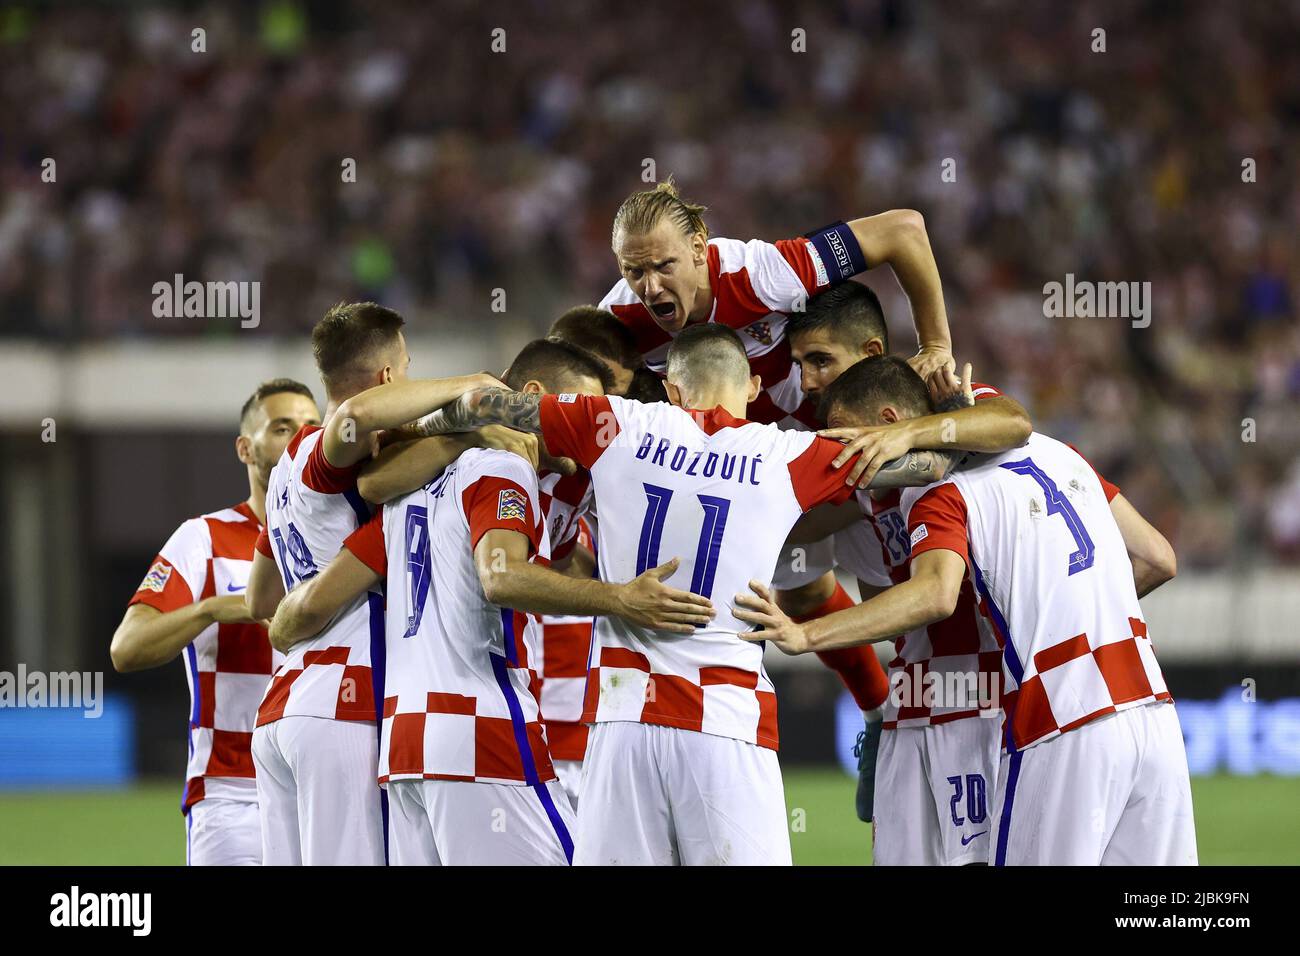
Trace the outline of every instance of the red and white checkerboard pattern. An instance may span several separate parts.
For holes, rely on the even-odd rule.
[[[540,618],[529,615],[529,643],[541,649],[535,660],[539,688],[538,697],[552,759],[581,761],[585,754],[588,729],[581,721],[593,624],[592,617],[564,616],[544,616]],[[539,496],[544,521],[548,530],[553,561],[569,556],[580,539],[594,552],[594,547],[582,517],[589,511],[592,498],[590,475],[583,470],[567,478],[547,471],[539,475]]]
[[[625,581],[674,557],[680,561],[668,583],[712,598],[714,618],[688,635],[647,629],[613,616],[597,618],[583,722],[638,721],[715,734],[776,749],[778,743],[774,689],[763,668],[761,644],[741,637],[753,629],[734,615],[730,597],[748,589],[750,580],[770,581],[789,531],[802,513],[824,502],[843,503],[853,490],[844,480],[848,469],[831,465],[844,446],[809,433],[736,419],[724,409],[687,410],[665,403],[644,404],[611,396],[543,396],[538,413],[543,437],[550,452],[570,457],[591,471],[597,501],[622,510],[617,518],[602,514],[597,557],[602,581]]]
[[[374,639],[375,615],[382,616],[382,605],[377,595],[363,595],[337,615],[317,637],[294,646],[275,674],[258,711],[258,727],[287,716],[307,716],[339,720],[376,721],[378,716],[371,657],[372,639],[382,650],[382,643]],[[311,558],[310,575],[324,569],[337,554],[347,536],[369,519],[369,511],[354,490],[357,467],[335,468],[325,459],[320,442],[324,431],[318,426],[305,426],[296,434],[270,476],[267,494],[267,530],[258,546],[276,561],[282,575],[302,579],[302,572],[285,542],[297,534]],[[276,547],[267,542],[268,534],[276,536]]]
[[[264,625],[223,623],[211,625],[200,632],[182,654],[190,690],[189,747],[183,810],[208,797],[256,803],[255,773],[250,748],[255,716],[273,670],[283,658],[270,647]],[[243,504],[185,521],[167,541],[130,604],[145,604],[167,613],[215,595],[242,595],[250,572],[254,546],[261,527],[248,505]]]
[[[1070,730],[1101,717],[1155,701],[1172,702],[1143,620],[1131,617],[1127,620],[1133,636],[1107,642],[1094,642],[1081,633],[1035,653],[1021,685],[1006,692],[1003,703],[1007,715],[1009,736],[1017,751]]]
[[[378,772],[381,785],[396,780],[451,780],[511,784],[541,784],[555,778],[536,699],[537,676],[531,666],[537,654],[522,614],[492,606],[484,595],[473,553],[480,539],[491,530],[522,533],[539,559],[547,557],[546,532],[540,517],[536,474],[524,459],[503,451],[470,449],[432,483],[387,503],[381,513],[348,538],[345,547],[386,581],[388,605],[384,623],[387,652]],[[497,508],[503,490],[519,497],[522,514]]]
[[[599,656],[588,677],[583,721],[631,720],[735,738],[773,749],[779,746],[775,689],[765,672],[725,666],[678,667],[678,674],[663,671],[664,659],[656,669],[647,655],[627,648],[605,645],[597,649]],[[682,662],[681,654],[674,657],[673,663]]]
[[[1032,434],[1027,445],[958,470],[945,482],[902,492],[902,506],[907,516],[913,558],[942,547],[966,559],[979,597],[979,607],[1003,650],[1003,706],[1008,749],[1021,750],[1109,714],[1151,702],[1171,700],[1143,621],[1125,543],[1108,504],[1119,490],[1099,475],[1077,451],[1042,434]]]

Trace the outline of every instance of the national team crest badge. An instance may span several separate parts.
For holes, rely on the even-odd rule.
[[[765,346],[770,346],[773,340],[770,322],[766,320],[760,320],[749,325],[745,329],[746,334]]]
[[[162,593],[174,569],[162,560],[155,562],[144,578],[138,590],[145,590]]]
[[[499,492],[497,520],[516,520],[525,521],[527,509],[524,495],[516,489],[504,489]]]

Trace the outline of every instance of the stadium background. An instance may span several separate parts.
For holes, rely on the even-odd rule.
[[[232,448],[239,405],[261,379],[290,374],[317,389],[304,335],[332,302],[373,297],[408,315],[414,375],[431,376],[501,366],[567,305],[598,300],[617,277],[608,247],[611,214],[652,162],[659,179],[672,173],[718,235],[775,239],[892,207],[923,212],[942,275],[957,357],[1026,404],[1040,429],[1079,445],[1176,544],[1180,577],[1143,602],[1188,737],[1203,862],[1300,862],[1300,443],[1297,225],[1300,221],[1300,4],[1120,3],[680,2],[633,5],[557,2],[496,5],[440,3],[13,5],[0,8],[0,608],[0,671],[103,671],[109,704],[98,721],[63,711],[0,708],[0,863],[179,862],[186,692],[180,664],[129,676],[111,672],[108,640],[151,557],[181,519],[241,500],[247,487]],[[857,728],[832,675],[812,663],[775,658],[790,808],[807,811],[793,842],[798,862],[864,862],[869,833],[851,817],[852,782],[838,765]],[[1121,319],[1045,319],[1042,286],[1066,277],[1152,283],[1154,306],[1148,329]],[[234,319],[155,318],[152,285],[180,273],[188,280],[261,282],[260,325],[245,329]],[[911,345],[906,303],[884,268],[866,278],[882,294],[899,350]],[[191,50],[193,28],[206,30],[206,53]],[[41,181],[45,157],[57,161],[55,182]],[[342,182],[343,160],[356,160],[356,182]]]

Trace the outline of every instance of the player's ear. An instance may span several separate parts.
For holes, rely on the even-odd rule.
[[[392,365],[386,365],[379,374],[377,384],[390,384],[394,379],[394,375]]]
[[[519,391],[525,394],[534,394],[543,395],[547,394],[546,388],[540,381],[534,380],[528,380]]]
[[[235,445],[238,459],[242,463],[248,465],[254,463],[252,452],[252,446],[251,439],[243,435],[236,437]]]
[[[747,404],[755,401],[761,391],[762,385],[761,376],[754,375],[749,378],[747,398],[746,400]]]
[[[702,266],[707,260],[707,238],[705,234],[698,231],[692,234],[691,241],[692,252],[696,266]]]
[[[884,424],[892,424],[899,421],[903,418],[893,406],[887,405],[880,410],[880,418]]]
[[[668,380],[664,380],[664,386],[670,403],[678,407],[686,408],[679,386]]]
[[[877,337],[873,337],[866,342],[863,347],[863,351],[866,357],[873,357],[886,354],[883,342]]]

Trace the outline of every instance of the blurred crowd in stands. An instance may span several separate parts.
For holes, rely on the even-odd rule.
[[[942,274],[958,359],[1026,404],[1040,429],[1073,442],[1176,542],[1182,568],[1300,562],[1300,175],[1300,3],[891,1],[606,3],[547,0],[499,5],[465,1],[339,4],[274,0],[256,5],[5,5],[0,15],[0,335],[66,344],[107,339],[302,335],[331,302],[366,296],[400,308],[416,326],[455,336],[491,336],[493,289],[506,289],[508,319],[542,328],[567,305],[598,300],[617,277],[608,237],[613,211],[649,167],[707,206],[714,234],[774,239],[894,207],[922,211]],[[234,322],[154,317],[152,285],[180,273],[188,279],[261,281],[262,325],[249,332]],[[1043,285],[1075,279],[1152,283],[1149,327],[1120,318],[1045,318]],[[885,269],[868,277],[884,298],[899,350],[912,347],[905,301]],[[44,159],[55,159],[55,182],[42,181]]]

